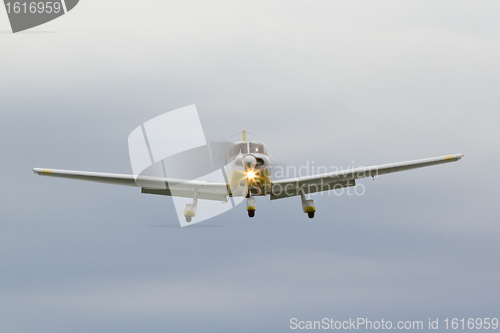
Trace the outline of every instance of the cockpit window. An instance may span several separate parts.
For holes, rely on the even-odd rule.
[[[235,144],[231,146],[230,147],[228,153],[228,157],[232,157],[237,156],[240,152],[243,154],[247,154],[247,145],[246,143],[242,143],[240,144]]]
[[[260,142],[253,141],[255,142],[249,141],[251,142],[242,142],[231,145],[228,150],[227,158],[227,162],[232,161],[240,152],[244,155],[250,153],[250,154],[257,153],[264,154],[270,156],[270,154],[266,146]],[[247,150],[249,146],[249,151]]]
[[[249,142],[250,149],[250,153],[264,153],[264,145],[262,143],[254,142]]]

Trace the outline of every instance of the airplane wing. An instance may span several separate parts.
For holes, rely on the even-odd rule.
[[[166,178],[128,175],[77,171],[50,169],[33,168],[33,172],[37,175],[62,178],[90,181],[109,184],[120,185],[135,187],[141,187],[143,193],[193,198],[195,194],[198,199],[214,200],[219,201],[227,201],[228,197],[228,189],[226,183],[191,180],[186,180]]]
[[[273,181],[271,191],[271,200],[279,199],[293,196],[300,195],[302,190],[305,194],[331,190],[355,185],[355,180],[358,179],[419,168],[456,161],[460,160],[463,156],[461,153],[455,155],[451,155],[404,162],[367,167],[362,167],[309,176]]]

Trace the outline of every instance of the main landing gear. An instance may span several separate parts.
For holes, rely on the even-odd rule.
[[[307,200],[303,191],[301,191],[301,197],[303,212],[307,214],[310,219],[314,218],[315,212],[316,211],[315,204],[314,200]]]
[[[191,222],[193,217],[196,215],[197,205],[197,201],[196,194],[193,199],[193,203],[191,204],[186,204],[184,207],[184,214],[186,222]]]

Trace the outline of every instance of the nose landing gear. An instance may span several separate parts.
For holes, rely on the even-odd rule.
[[[251,219],[252,218],[255,216],[255,199],[252,197],[248,197],[247,200],[247,209],[248,215]]]

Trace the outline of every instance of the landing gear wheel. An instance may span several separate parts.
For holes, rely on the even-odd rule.
[[[191,222],[192,218],[191,216],[185,216],[186,223],[187,221],[188,223]]]
[[[255,210],[248,210],[247,213],[248,211],[248,215],[251,219],[252,218],[255,216]]]
[[[312,219],[313,217],[314,219],[315,212],[308,212],[307,215],[308,213],[308,217]]]

